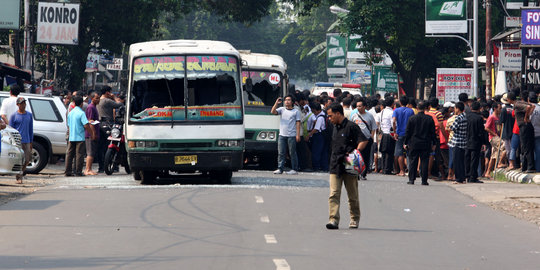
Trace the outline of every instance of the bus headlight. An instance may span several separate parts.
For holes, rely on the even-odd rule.
[[[265,140],[267,137],[267,133],[263,131],[264,132],[260,132],[258,136],[260,139]]]
[[[257,140],[262,141],[274,141],[276,137],[276,132],[274,131],[260,131],[257,136]]]
[[[129,148],[150,148],[157,147],[158,144],[157,141],[129,141],[128,144]]]
[[[220,147],[242,147],[242,140],[218,140],[217,142],[217,146]]]
[[[275,140],[276,136],[276,132],[269,132],[268,135],[268,139],[273,140]]]

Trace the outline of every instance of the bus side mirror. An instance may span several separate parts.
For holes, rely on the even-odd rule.
[[[247,78],[246,81],[245,85],[246,87],[246,91],[251,93],[253,90],[253,85],[252,80],[251,78]]]

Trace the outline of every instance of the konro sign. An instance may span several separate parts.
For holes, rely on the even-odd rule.
[[[524,9],[520,11],[522,16],[521,45],[529,45],[536,46],[540,45],[540,9]]]
[[[39,2],[38,9],[38,24],[37,43],[55,44],[78,45],[79,14],[79,4],[65,4],[59,3]]]
[[[526,84],[529,85],[540,85],[540,58],[536,57],[528,57],[526,61]]]

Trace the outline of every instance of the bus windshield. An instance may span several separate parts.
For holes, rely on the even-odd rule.
[[[281,73],[271,70],[259,70],[255,71],[251,70],[252,71],[243,71],[242,75],[244,86],[245,87],[246,79],[251,78],[253,86],[252,91],[248,92],[245,88],[244,95],[244,102],[246,106],[272,106],[282,91],[283,79]]]
[[[136,122],[161,121],[197,121],[220,120],[237,120],[242,119],[242,108],[238,74],[238,60],[232,56],[189,56],[151,56],[136,58],[133,63],[130,120]]]

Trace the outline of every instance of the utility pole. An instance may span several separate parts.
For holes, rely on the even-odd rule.
[[[30,34],[31,36],[30,27],[30,0],[24,0],[24,54],[24,69],[29,70],[30,70],[31,66],[31,56],[30,52],[31,48],[31,39]]]
[[[473,86],[473,95],[474,97],[478,97],[478,0],[474,0],[473,3],[473,76],[472,80]]]
[[[526,63],[528,55],[529,49],[525,47],[522,47],[522,54],[521,73],[521,90],[525,90],[526,88]],[[524,0],[523,6],[528,8],[529,2],[528,0]]]
[[[491,0],[485,0],[486,16],[486,24],[485,37],[486,59],[486,97],[491,98],[492,94],[492,63],[491,34]]]

